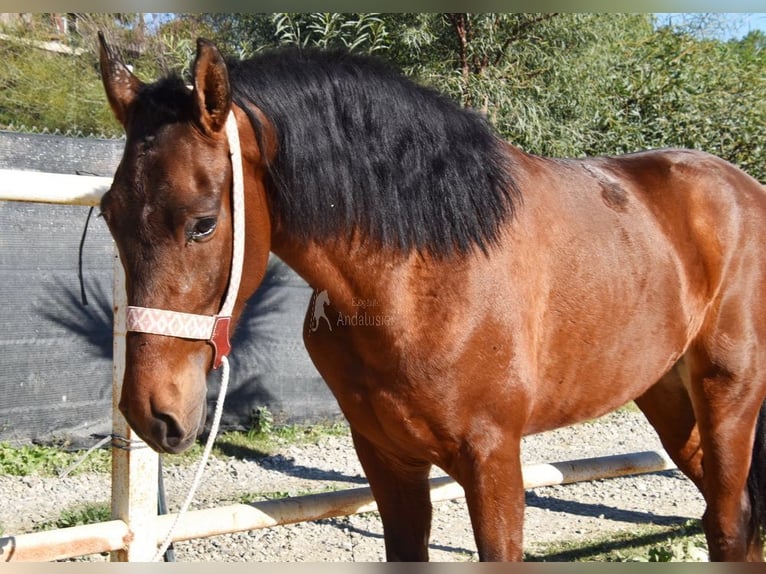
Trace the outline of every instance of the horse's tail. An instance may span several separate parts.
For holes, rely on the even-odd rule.
[[[748,480],[748,492],[751,509],[751,531],[754,536],[761,536],[766,529],[766,401],[761,406],[756,424],[755,437]]]

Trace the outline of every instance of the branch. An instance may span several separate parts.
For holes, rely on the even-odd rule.
[[[467,53],[467,44],[468,40],[467,35],[467,18],[465,13],[451,13],[446,15],[454,27],[459,43],[459,60],[463,78],[467,82],[469,75],[469,67]]]
[[[504,43],[493,63],[493,66],[498,66],[500,62],[507,50],[510,44],[520,39],[527,33],[528,29],[540,23],[557,17],[561,13],[554,12],[542,14],[532,19],[522,22],[516,26]]]

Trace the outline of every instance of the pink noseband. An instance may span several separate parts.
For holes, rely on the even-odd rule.
[[[233,177],[232,196],[233,228],[233,241],[231,270],[227,293],[220,311],[216,316],[200,315],[160,309],[131,306],[127,307],[126,321],[127,331],[137,332],[206,341],[212,345],[214,351],[213,370],[221,365],[223,357],[228,355],[231,349],[230,338],[232,313],[237,298],[242,272],[244,253],[244,190],[241,155],[237,126],[234,112],[230,111],[226,124],[226,133],[229,143]]]

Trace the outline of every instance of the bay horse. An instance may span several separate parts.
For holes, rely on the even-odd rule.
[[[245,213],[244,265],[232,324],[262,280],[271,250],[328,299],[322,304],[328,319],[312,331],[313,309],[309,307],[303,332],[306,348],[350,424],[353,442],[379,508],[388,560],[427,561],[431,511],[427,474],[436,464],[463,486],[480,560],[522,560],[523,489],[520,453],[521,437],[595,418],[634,400],[658,433],[669,455],[700,490],[707,504],[703,522],[711,560],[762,560],[766,370],[766,194],[762,184],[722,159],[694,150],[655,150],[613,157],[555,159],[529,154],[499,139],[485,119],[373,58],[334,51],[274,50],[247,60],[225,59],[212,42],[199,38],[189,86],[173,74],[148,84],[138,80],[100,38],[101,75],[110,106],[126,133],[125,152],[100,206],[125,268],[129,305],[209,316],[218,313],[232,271],[232,156],[242,160]],[[193,443],[205,420],[206,377],[216,350],[204,340],[129,331],[120,408],[136,433],[158,452],[180,452]],[[242,152],[232,155],[224,127],[230,116],[235,121]]]

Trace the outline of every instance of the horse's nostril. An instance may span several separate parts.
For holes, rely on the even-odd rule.
[[[174,416],[166,413],[162,413],[154,412],[155,422],[155,437],[165,450],[175,450],[183,441],[186,435],[183,429]]]

